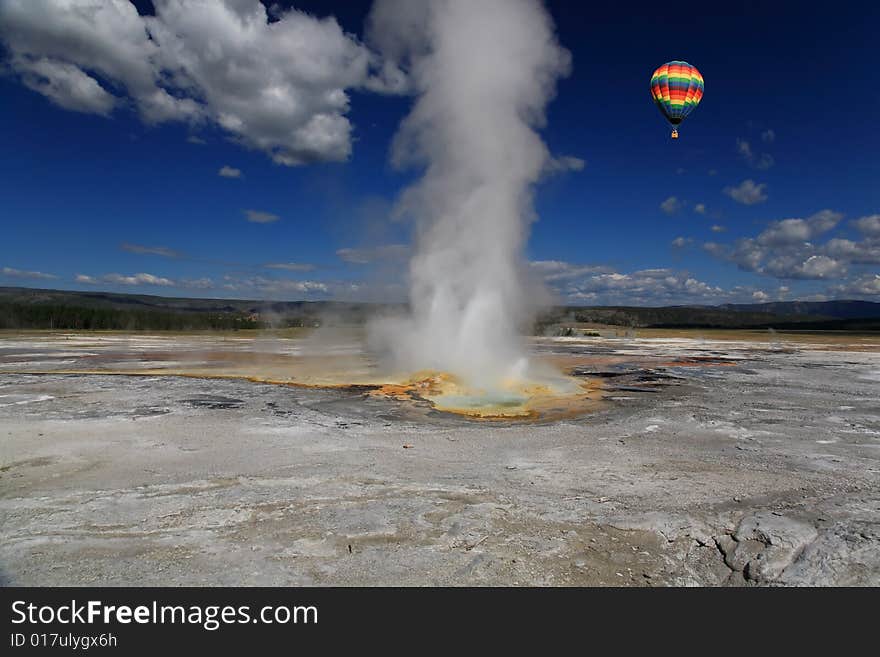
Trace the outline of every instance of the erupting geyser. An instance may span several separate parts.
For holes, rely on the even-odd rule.
[[[533,311],[535,290],[526,275],[522,251],[533,215],[532,189],[552,159],[536,130],[545,123],[544,108],[555,92],[556,80],[570,69],[570,54],[557,43],[551,18],[538,0],[439,0],[431,3],[408,0],[378,0],[371,14],[371,40],[388,59],[407,71],[417,97],[413,110],[403,122],[393,144],[392,161],[399,166],[424,166],[424,176],[400,196],[397,211],[416,220],[416,249],[410,265],[410,316],[374,324],[371,339],[393,358],[395,368],[409,371],[432,370],[452,373],[467,386],[496,396],[533,376],[521,334]]]

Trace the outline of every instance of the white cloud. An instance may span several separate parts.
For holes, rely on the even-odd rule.
[[[710,227],[711,232],[720,233],[726,231],[726,228],[723,226],[715,224]]]
[[[694,207],[694,212],[698,214],[705,215],[707,211],[705,204],[701,203],[697,203]]]
[[[96,80],[77,67],[60,61],[45,58],[15,57],[12,63],[13,68],[21,75],[23,83],[29,88],[45,96],[54,103],[68,110],[108,116],[116,105],[116,98],[105,90]]]
[[[219,176],[227,178],[242,178],[242,170],[226,165],[224,165],[218,172]]]
[[[268,212],[253,210],[245,210],[244,213],[248,222],[263,224],[277,222],[280,218],[280,216]]]
[[[155,16],[140,16],[129,0],[4,0],[0,5],[0,38],[10,51],[9,66],[29,86],[66,109],[105,115],[130,100],[145,122],[179,121],[216,123],[244,146],[265,151],[277,164],[294,165],[323,160],[346,160],[350,155],[352,126],[348,119],[349,90],[361,88],[381,92],[405,91],[406,77],[394,66],[382,61],[354,37],[345,33],[333,17],[320,19],[294,9],[276,12],[272,23],[259,0],[154,0]]]
[[[805,242],[835,227],[842,218],[842,214],[827,210],[823,210],[806,219],[786,219],[771,223],[769,227],[757,236],[758,244],[769,246],[778,246]]]
[[[757,290],[752,293],[752,298],[757,302],[766,302],[770,298],[768,294],[761,290]]]
[[[671,241],[671,245],[675,248],[683,248],[693,243],[693,238],[687,238],[680,236]]]
[[[724,188],[723,192],[737,202],[747,205],[752,205],[764,202],[768,197],[766,193],[766,189],[767,185],[764,183],[756,184],[754,180],[750,179],[746,179],[736,187],[729,186]]]
[[[289,263],[268,263],[263,265],[265,268],[291,271],[311,271],[315,269],[315,265],[304,263],[287,262]]]
[[[715,256],[720,258],[726,256],[727,250],[725,246],[721,244],[713,242],[707,242],[703,244],[703,249]]]
[[[75,281],[79,283],[90,284],[97,284],[98,280],[92,276],[81,274],[76,274]]]
[[[699,280],[687,273],[666,268],[645,269],[628,273],[622,273],[601,265],[571,263],[562,261],[537,261],[531,263],[532,269],[541,275],[546,284],[567,302],[575,303],[652,305],[674,303],[718,303],[729,298],[730,294],[740,295],[739,291],[727,291]]]
[[[843,263],[827,256],[823,255],[812,255],[801,263],[792,267],[785,265],[779,269],[784,270],[788,277],[795,278],[818,279],[837,278],[846,271]],[[768,266],[771,271],[775,268],[772,260]]]
[[[775,141],[776,136],[775,131],[771,129],[767,129],[761,133],[761,139],[766,143],[771,143]]]
[[[880,237],[880,214],[873,215],[862,217],[852,222],[855,227],[863,234],[870,237]]]
[[[584,169],[586,165],[586,160],[572,156],[557,156],[548,158],[545,168],[545,173],[552,174],[562,173],[572,171],[580,171]]]
[[[588,293],[607,300],[632,303],[657,303],[698,302],[721,299],[724,294],[723,290],[696,279],[682,272],[676,272],[666,269],[655,269],[634,272],[629,274],[616,273],[595,275],[569,288],[569,296],[577,298],[578,294]]]
[[[119,100],[112,96],[97,82],[95,75],[123,86],[139,110],[143,119],[148,123],[199,117],[201,108],[192,99],[173,96],[159,84],[163,73],[158,65],[159,48],[149,37],[145,22],[128,0],[5,0],[0,6],[0,36],[12,54],[10,64],[13,70],[26,76],[31,73],[33,62],[47,62],[55,76],[79,82],[68,90],[63,84],[49,87],[49,98],[65,108],[78,103],[78,111],[86,111],[90,103],[98,114],[106,114]],[[88,87],[88,99],[83,95]]]
[[[389,244],[375,247],[365,248],[343,248],[336,251],[336,255],[345,262],[355,264],[367,264],[375,262],[388,261],[397,261],[406,259],[410,253],[410,246],[403,244]]]
[[[163,246],[151,247],[124,242],[119,246],[122,250],[137,254],[156,255],[169,258],[176,258],[181,256],[181,254],[174,250]]]
[[[813,236],[826,232],[836,226],[843,217],[842,213],[836,212],[829,209],[825,209],[810,216],[807,220],[811,228]]]
[[[831,256],[850,262],[857,264],[880,264],[880,239],[876,238],[868,238],[860,242],[856,242],[846,239],[835,238],[830,240],[825,246],[824,251]]]
[[[3,267],[0,271],[0,275],[11,278],[45,280],[58,278],[55,275],[37,271],[22,270],[9,267]]]
[[[753,238],[744,238],[737,241],[731,246],[708,242],[703,245],[705,250],[716,257],[736,264],[742,270],[760,273],[783,279],[797,279],[828,278],[843,275],[846,270],[845,263],[823,255],[817,259],[818,255],[814,246],[808,243],[767,245],[763,245]]]
[[[680,211],[684,204],[675,196],[670,196],[660,204],[660,208],[665,214],[672,215]]]
[[[775,223],[765,230],[758,236],[757,240],[760,244],[773,246],[777,246],[787,244],[795,244],[807,241],[810,237],[811,231],[807,222],[801,219],[786,219]]]
[[[100,277],[105,282],[123,285],[143,285],[162,286],[166,287],[175,286],[175,282],[170,279],[153,275],[148,273],[139,273],[132,275],[123,275],[116,273],[111,273]]]
[[[829,210],[823,210],[804,219],[794,218],[771,222],[767,228],[754,237],[740,239],[729,245],[707,242],[702,246],[705,250],[720,259],[734,263],[742,270],[755,272],[782,279],[798,279],[817,280],[844,279],[848,276],[859,276],[859,266],[880,264],[880,238],[867,235],[861,242],[835,237],[823,243],[816,241],[820,236],[838,226],[843,214]],[[871,230],[873,222],[858,220],[854,224]]]
[[[836,297],[852,296],[880,296],[880,274],[868,274],[832,287],[828,290]]]
[[[204,139],[195,135],[191,135],[187,137],[187,142],[192,144],[203,145],[207,143]]]

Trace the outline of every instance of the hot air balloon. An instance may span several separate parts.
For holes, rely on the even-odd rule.
[[[696,68],[687,62],[676,60],[664,64],[655,70],[651,79],[651,92],[653,100],[672,128],[671,138],[678,139],[678,126],[693,110],[699,103],[703,96],[704,88],[704,81],[702,76]]]

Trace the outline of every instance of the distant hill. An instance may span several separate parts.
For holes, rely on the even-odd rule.
[[[391,304],[376,304],[329,301],[279,301],[168,297],[91,291],[70,291],[13,287],[0,287],[0,328],[22,328],[166,330],[259,328],[335,324],[362,324],[371,313],[392,308]],[[643,328],[772,328],[779,329],[880,331],[880,303],[850,300],[821,302],[778,302],[759,304],[727,304],[719,306],[681,306],[647,307],[631,306],[559,307],[548,310],[537,319],[534,329],[539,335],[570,323],[590,323]]]
[[[274,301],[182,298],[102,292],[0,287],[0,328],[114,329],[131,330],[182,330],[205,329],[217,330],[298,326],[309,326],[329,321],[338,324],[358,324],[364,322],[369,304],[323,301],[278,302]]]
[[[718,307],[739,312],[764,312],[779,315],[806,315],[842,319],[853,319],[880,318],[880,303],[857,300],[837,300],[835,301],[809,302],[800,301],[778,302],[772,302],[757,304],[725,304]]]
[[[537,333],[545,333],[553,327],[570,323],[590,323],[645,328],[741,328],[791,330],[827,330],[880,331],[880,303],[850,300],[821,302],[778,302],[759,304],[726,304],[718,306],[667,306],[663,307],[603,306],[586,307],[580,306],[559,307],[545,313],[538,319]]]
[[[559,324],[569,322],[602,324],[643,328],[765,328],[780,324],[793,324],[834,320],[824,316],[800,315],[783,315],[770,312],[732,310],[727,308],[706,306],[672,306],[660,307],[616,306],[577,307],[569,306],[555,309],[543,315],[539,321],[543,325]]]
[[[368,304],[362,304],[328,301],[280,301],[172,297],[91,291],[73,291],[11,287],[0,287],[0,302],[10,302],[24,304],[52,304],[102,308],[156,310],[186,312],[254,313],[265,312],[283,313],[329,309],[348,310],[358,309]]]

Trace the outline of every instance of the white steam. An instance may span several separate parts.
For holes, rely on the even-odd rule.
[[[474,386],[497,388],[507,379],[525,377],[528,362],[521,332],[533,305],[533,289],[528,285],[522,255],[533,210],[532,187],[554,162],[536,130],[545,124],[544,108],[555,92],[556,80],[570,69],[570,54],[557,43],[551,18],[538,0],[440,0],[432,3],[409,0],[378,0],[371,14],[369,38],[388,60],[408,71],[418,100],[396,136],[393,151],[394,164],[424,166],[424,177],[400,196],[398,211],[417,220],[416,250],[410,266],[410,316],[373,327],[397,367],[409,370],[434,369],[454,373]]]

